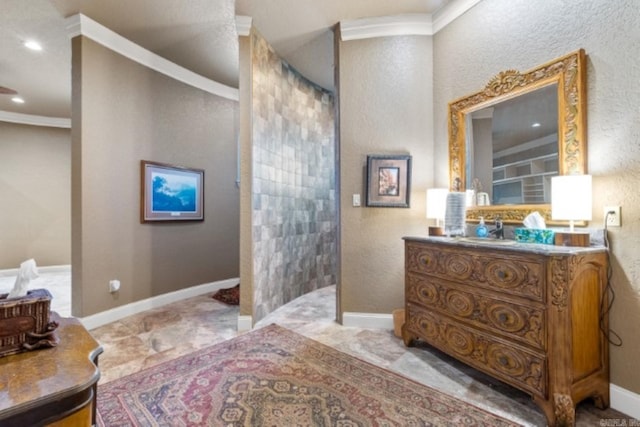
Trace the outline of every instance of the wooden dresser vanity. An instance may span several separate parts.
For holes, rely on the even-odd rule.
[[[606,408],[609,404],[609,376],[608,341],[601,330],[608,330],[608,321],[600,309],[607,306],[607,250],[603,247],[577,248],[510,242],[477,242],[470,239],[439,237],[406,237],[405,242],[405,306],[406,320],[402,330],[403,341],[409,346],[416,339],[422,340],[465,363],[529,394],[544,412],[550,426],[575,424],[575,405],[586,398],[593,398],[597,407]]]
[[[52,312],[53,319],[60,323],[55,332],[60,343],[55,347],[25,352],[0,358],[0,426],[7,427],[43,426],[54,427],[87,427],[95,425],[95,404],[97,384],[100,375],[97,365],[98,356],[102,353],[102,348],[76,318],[60,318]]]

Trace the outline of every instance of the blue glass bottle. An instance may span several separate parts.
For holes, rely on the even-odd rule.
[[[488,229],[486,225],[485,226],[484,218],[480,216],[479,221],[480,221],[477,227],[476,228],[476,236],[479,237],[487,237],[488,235]]]

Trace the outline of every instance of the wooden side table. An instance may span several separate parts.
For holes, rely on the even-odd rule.
[[[95,424],[95,405],[98,380],[100,376],[98,365],[98,357],[104,350],[76,318],[61,318],[52,312],[51,319],[60,323],[56,333],[59,342],[56,347],[31,351],[0,358],[0,426],[90,426]]]

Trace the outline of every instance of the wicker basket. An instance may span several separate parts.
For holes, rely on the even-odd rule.
[[[35,289],[28,292],[25,297],[7,299],[8,294],[0,294],[0,357],[36,349],[55,346],[57,342],[54,331],[59,324],[50,321],[50,304],[52,297],[47,289]]]

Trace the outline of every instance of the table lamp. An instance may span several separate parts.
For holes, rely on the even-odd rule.
[[[427,189],[426,198],[426,215],[427,219],[436,219],[436,226],[429,226],[428,231],[430,236],[442,236],[445,234],[443,226],[440,221],[444,222],[446,207],[446,200],[448,192],[449,192],[447,188],[434,188],[430,189]]]
[[[562,176],[554,176],[551,180],[551,191],[552,195],[551,200],[552,220],[568,220],[570,224],[569,231],[561,231],[555,233],[555,244],[563,246],[590,246],[590,234],[586,231],[575,231],[574,226],[574,221],[588,221],[592,219],[592,179],[591,175],[566,175]]]

